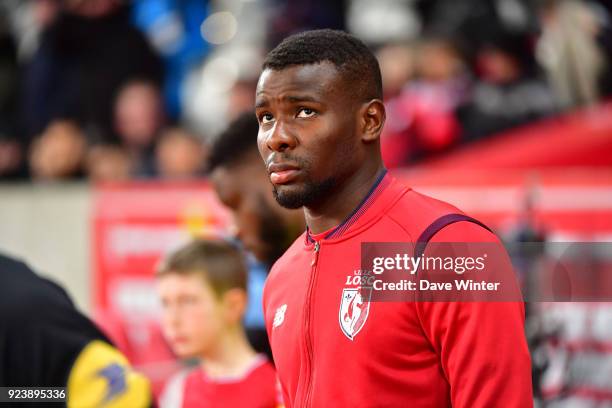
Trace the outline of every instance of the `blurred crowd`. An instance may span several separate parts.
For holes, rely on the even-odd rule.
[[[149,178],[186,179],[200,176],[205,168],[208,146],[240,112],[251,110],[262,56],[288,34],[311,28],[342,28],[359,36],[377,52],[383,75],[387,120],[382,140],[383,156],[388,167],[403,166],[442,154],[459,146],[570,109],[596,103],[612,92],[612,79],[608,66],[612,52],[611,6],[603,0],[379,0],[310,1],[266,0],[3,0],[0,4],[0,180],[29,179],[39,181],[86,179],[98,182]]]

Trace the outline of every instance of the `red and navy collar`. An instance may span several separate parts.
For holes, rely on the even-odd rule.
[[[324,239],[338,238],[363,215],[385,188],[391,181],[390,177],[385,177],[387,174],[387,169],[383,169],[366,195],[355,209],[347,216],[343,222],[326,234],[323,238]],[[314,243],[315,241],[312,237],[309,229],[307,226],[306,233],[306,238],[308,243]]]

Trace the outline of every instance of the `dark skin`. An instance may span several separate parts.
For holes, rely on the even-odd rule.
[[[332,188],[322,194],[312,194],[304,205],[305,220],[312,233],[317,234],[339,225],[364,198],[383,168],[379,140],[385,119],[385,109],[381,100],[364,98],[355,91],[355,84],[350,85],[330,61],[316,64],[301,65],[279,70],[266,69],[260,76],[256,93],[256,112],[260,125],[258,140],[259,150],[278,196],[293,197],[303,195],[309,185],[331,184]]]
[[[261,160],[256,148],[239,158],[235,164],[216,167],[210,177],[218,197],[224,205],[231,209],[234,220],[235,235],[250,252],[254,254],[259,261],[269,265],[273,264],[303,230],[303,219],[297,211],[284,209],[277,204],[272,196],[267,174],[261,165]]]

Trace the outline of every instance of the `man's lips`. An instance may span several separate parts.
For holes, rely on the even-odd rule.
[[[268,165],[268,171],[270,175],[270,181],[274,184],[286,184],[290,182],[296,178],[300,171],[298,167],[292,165],[286,164],[275,163]]]

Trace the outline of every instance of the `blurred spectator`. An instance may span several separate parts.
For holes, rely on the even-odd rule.
[[[242,114],[243,112],[252,110],[255,104],[256,80],[244,78],[237,81],[231,89],[228,96],[228,108],[227,117],[228,121],[232,121]]]
[[[536,19],[533,12],[535,1],[531,0],[429,0],[418,2],[418,6],[421,11],[426,28],[432,32],[444,33],[459,39],[468,44],[474,44],[497,33],[501,30],[511,32],[523,32],[532,31],[536,23]]]
[[[414,77],[416,69],[416,57],[414,49],[407,45],[395,44],[390,44],[379,49],[376,55],[380,66],[383,83],[383,92],[387,114],[384,130],[381,139],[381,147],[385,165],[391,168],[400,166],[407,160],[410,147],[410,137],[409,132],[411,117],[405,114],[403,100],[400,93]]]
[[[382,47],[377,51],[376,55],[380,66],[383,84],[383,93],[386,101],[391,101],[400,94],[404,86],[412,80],[415,74],[415,53],[413,49],[410,45],[398,43],[392,43]]]
[[[5,138],[4,135],[0,135],[0,178],[8,178],[19,174],[24,160],[22,148],[21,144],[17,141],[8,137]]]
[[[95,132],[105,139],[111,134],[112,102],[118,87],[128,79],[138,76],[158,80],[161,75],[160,61],[150,48],[142,34],[130,24],[128,7],[115,0],[63,0],[61,11],[41,35],[40,46],[26,67],[23,84],[22,109],[23,125],[27,136],[38,134],[53,120],[59,117],[76,119],[90,132]]]
[[[132,172],[132,164],[129,156],[126,150],[119,146],[108,144],[105,145],[101,144],[90,148],[87,154],[86,161],[86,169],[89,179],[93,182],[112,182],[125,181],[129,179]]]
[[[547,84],[530,73],[532,63],[524,36],[502,34],[495,37],[490,37],[482,40],[482,45],[476,53],[476,69],[480,79],[474,87],[469,103],[460,108],[459,116],[463,127],[463,139],[467,140],[483,137],[551,114],[556,109],[553,96]]]
[[[0,25],[0,134],[10,134],[14,133],[15,124],[14,119],[16,103],[16,95],[18,80],[17,58],[15,45],[13,39],[8,32],[4,31],[1,25]],[[2,19],[0,15],[0,24],[2,24]]]
[[[17,132],[15,120],[16,112],[18,77],[16,48],[13,40],[9,33],[4,30],[3,19],[0,13],[0,178],[13,177],[23,175],[23,147],[17,137]]]
[[[86,146],[86,141],[83,132],[75,123],[68,121],[54,121],[47,128],[32,144],[30,156],[30,170],[33,178],[39,180],[47,181],[67,179],[82,176],[82,166],[84,158]]]
[[[202,39],[201,26],[208,14],[209,2],[205,0],[134,0],[133,5],[133,20],[136,26],[144,32],[151,43],[164,60],[165,66],[165,74],[163,92],[168,115],[173,119],[177,119],[181,112],[181,86],[188,71],[201,62],[209,51],[209,44]]]
[[[268,6],[271,15],[269,19],[269,23],[268,44],[272,47],[276,46],[282,39],[291,34],[306,30],[323,28],[340,29],[344,29],[347,0],[272,0]]]
[[[418,14],[415,7],[419,0],[380,0],[376,1],[364,0],[353,0],[349,2],[347,24],[351,32],[368,44],[378,45],[390,42],[415,39],[422,29],[422,18]],[[429,4],[433,0],[427,0]]]
[[[456,48],[449,40],[442,38],[430,38],[419,44],[417,56],[417,69],[418,79],[409,83],[396,98],[389,101],[390,108],[387,114],[387,122],[381,138],[383,158],[387,167],[395,167],[423,157],[427,157],[447,149],[457,142],[461,131],[460,125],[455,115],[455,110],[467,99],[468,83],[466,67],[460,54]]]
[[[131,80],[123,85],[120,89],[115,100],[114,111],[114,121],[115,131],[123,145],[127,150],[133,163],[133,175],[137,177],[150,177],[155,175],[154,146],[164,123],[164,115],[161,97],[159,88],[152,82],[144,80]]]
[[[247,287],[246,266],[239,250],[227,242],[211,240],[196,240],[178,249],[162,262],[157,273],[157,287],[162,306],[162,324],[164,333],[176,355],[183,359],[198,359],[199,366],[179,373],[169,381],[160,400],[160,407],[199,407],[212,406],[273,408],[278,406],[276,387],[276,374],[273,366],[264,355],[256,353],[248,342],[242,322],[247,304]]]
[[[570,108],[599,101],[602,95],[602,83],[611,76],[608,72],[609,62],[597,40],[598,35],[602,32],[604,19],[611,16],[597,15],[596,10],[601,14],[605,14],[605,8],[595,8],[589,3],[576,0],[560,0],[558,1],[546,1],[541,11],[542,34],[537,45],[537,54],[538,60],[546,72],[550,83],[560,106],[564,108]]]
[[[189,179],[201,176],[204,166],[206,153],[202,142],[197,138],[181,128],[172,128],[163,132],[159,142],[156,148],[156,159],[159,176],[166,179]]]
[[[55,20],[62,7],[61,0],[37,0],[33,1],[11,0],[5,0],[0,3],[0,8],[4,7],[8,16],[8,20],[6,26],[11,28],[17,44],[19,59],[22,61],[28,61],[39,47],[41,33]]]
[[[196,130],[208,138],[207,142],[214,140],[227,126],[230,121],[245,110],[252,110],[254,106],[255,87],[261,69],[262,57],[262,51],[259,47],[251,45],[229,45],[215,50],[200,68],[192,71],[184,87],[184,114],[181,122],[188,124],[190,128]]]

